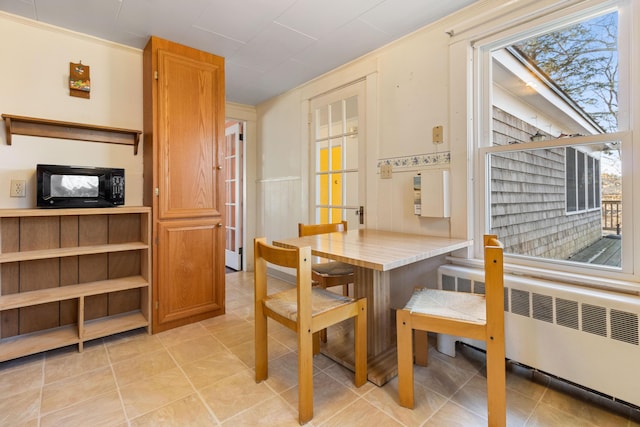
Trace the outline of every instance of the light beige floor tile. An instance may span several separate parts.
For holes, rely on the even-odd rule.
[[[213,411],[218,420],[222,422],[234,416],[247,409],[277,395],[263,382],[257,384],[252,373],[248,371],[243,371],[221,380],[199,391],[206,403]]]
[[[254,342],[253,341],[247,341],[229,348],[229,350],[233,353],[246,365],[253,368],[255,365],[255,353]],[[271,360],[278,358],[290,352],[292,350],[275,340],[271,339],[268,342],[268,358]]]
[[[480,375],[476,375],[457,392],[450,398],[454,402],[485,418],[488,418],[487,399],[487,384],[486,379]],[[523,426],[537,404],[537,401],[529,398],[523,394],[516,391],[506,392],[507,418],[507,425],[512,427]]]
[[[354,372],[336,363],[331,363],[331,365],[322,371],[327,374],[343,385],[349,388],[358,395],[362,395],[372,390],[378,386],[368,381],[363,385],[357,388],[354,383],[355,377]],[[314,356],[314,360],[319,358]]]
[[[575,415],[585,422],[602,427],[617,427],[628,422],[628,413],[624,416],[614,413],[607,408],[600,405],[601,399],[597,396],[593,395],[589,395],[590,400],[579,399],[569,394],[576,389],[568,384],[559,383],[560,387],[559,391],[552,388],[548,388],[540,402],[560,410],[566,413]],[[582,396],[587,395],[583,392],[579,391]]]
[[[469,346],[457,344],[455,348],[456,350],[456,357],[452,357],[437,351],[435,346],[436,341],[431,339],[431,334],[429,350],[430,361],[436,359],[440,361],[445,365],[452,367],[459,370],[467,370],[475,373],[484,368],[486,359],[485,353]]]
[[[567,413],[547,404],[542,404],[537,406],[533,413],[527,422],[526,427],[574,427],[578,426],[583,427],[597,427],[597,424],[592,424],[574,415]],[[626,422],[625,424],[620,424],[620,426],[626,426]]]
[[[232,347],[245,342],[251,342],[255,339],[254,324],[246,321],[236,322],[236,325],[230,325],[224,329],[214,331],[213,335],[223,343],[226,347]]]
[[[402,426],[402,424],[376,408],[366,401],[362,399],[358,399],[343,410],[339,412],[321,425],[324,427],[340,427],[344,426],[357,427],[368,427],[372,426],[381,427],[385,427]]]
[[[449,401],[424,424],[425,427],[481,427],[487,425],[487,420],[472,412]]]
[[[193,323],[181,327],[168,330],[154,335],[156,337],[167,347],[171,347],[183,341],[186,341],[202,337],[209,336],[209,331],[200,323]]]
[[[358,395],[323,372],[321,372],[313,376],[313,388],[314,396],[313,400],[314,406],[314,424],[320,424],[358,399]],[[298,408],[298,388],[297,386],[282,393],[282,397],[293,407]]]
[[[44,377],[42,362],[36,364],[29,364],[23,367],[16,367],[12,369],[7,369],[3,371],[0,371],[0,398],[2,398],[21,393],[30,390],[42,388]]]
[[[239,323],[244,321],[241,317],[237,315],[234,311],[228,310],[226,314],[222,316],[218,316],[207,319],[200,322],[208,331],[215,335],[215,332],[223,331],[227,328],[235,326]]]
[[[234,355],[228,351],[224,351],[208,357],[182,366],[182,368],[196,389],[201,389],[209,386],[221,380],[240,372],[246,371],[252,374],[248,367]]]
[[[147,378],[177,367],[176,363],[167,350],[162,347],[159,351],[143,353],[135,357],[128,358],[112,365],[118,385],[122,387],[130,383],[143,380]]]
[[[544,393],[549,383],[548,377],[531,370],[525,367],[512,363],[507,363],[507,368],[506,385],[508,390],[513,390],[525,395],[534,400],[538,401]]]
[[[109,365],[109,360],[104,345],[99,345],[89,349],[85,349],[82,353],[76,351],[68,354],[60,354],[54,357],[47,356],[45,362],[45,385],[62,379],[67,378],[72,375],[77,375],[86,372],[105,367]]]
[[[65,379],[43,386],[41,413],[44,414],[71,406],[108,392],[116,390],[116,384],[110,367],[105,367],[77,375],[71,376]]]
[[[120,388],[122,398],[127,416],[131,419],[151,411],[161,408],[169,403],[183,398],[191,394],[195,391],[181,370],[177,369],[172,369],[133,383],[128,384]]]
[[[216,420],[195,393],[183,399],[171,403],[161,408],[136,418],[131,421],[131,427],[154,427],[158,426],[169,427],[181,427],[185,426],[194,427],[200,427],[217,426],[218,424]]]
[[[292,408],[278,396],[268,399],[261,403],[238,414],[222,423],[223,426],[236,427],[270,426],[287,427],[295,427],[299,426],[297,411]]]
[[[186,340],[167,348],[169,352],[179,365],[190,363],[204,358],[228,351],[220,341],[210,335],[203,336],[200,336],[191,340]]]
[[[106,426],[126,426],[127,422],[121,401],[116,391],[111,392],[95,396],[82,402],[48,414],[43,417],[40,424],[41,427],[57,426],[74,427],[82,427],[89,426],[93,427]]]
[[[279,393],[296,386],[298,382],[297,361],[297,352],[289,352],[283,356],[269,361],[268,366],[268,376],[266,383],[274,390]]]
[[[38,421],[41,399],[41,392],[39,388],[35,388],[21,393],[6,397],[0,399],[0,426],[13,426],[23,424],[33,420]]]
[[[0,379],[4,373],[6,374],[14,370],[28,368],[35,368],[39,366],[41,368],[44,363],[46,353],[45,352],[6,361],[0,363]]]
[[[398,402],[398,391],[397,378],[395,378],[382,387],[375,386],[371,391],[363,396],[363,399],[367,401],[380,410],[396,419],[406,426],[420,426],[446,403],[447,399],[443,396],[425,387],[418,383],[414,385],[414,408],[410,409],[400,406]]]
[[[143,330],[138,330],[139,332],[135,334],[127,336],[121,341],[109,341],[106,345],[109,356],[112,363],[116,363],[130,358],[138,356],[141,354],[155,352],[164,349],[164,347],[159,338],[155,335],[150,335]]]
[[[445,362],[441,359],[436,357],[431,357],[429,361],[429,366],[426,367],[414,365],[414,381],[445,396],[450,396],[471,378],[475,375],[475,372],[465,369],[460,369],[454,364],[449,362]]]

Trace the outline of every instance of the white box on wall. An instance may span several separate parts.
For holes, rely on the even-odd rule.
[[[421,205],[420,217],[445,218],[450,218],[450,202],[449,179],[449,170],[430,170],[428,171],[421,171],[420,177],[421,179]]]

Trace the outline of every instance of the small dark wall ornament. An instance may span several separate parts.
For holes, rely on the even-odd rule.
[[[70,96],[78,97],[88,99],[90,98],[90,91],[91,87],[90,82],[90,67],[82,64],[80,60],[78,64],[70,62],[69,84],[70,90]]]

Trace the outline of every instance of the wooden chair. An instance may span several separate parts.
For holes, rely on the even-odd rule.
[[[337,286],[343,286],[343,295],[348,297],[348,287],[354,280],[354,270],[352,265],[346,263],[334,261],[317,263],[312,264],[312,278],[320,287],[325,288]],[[342,222],[326,224],[298,224],[298,233],[299,237],[336,232],[347,232],[347,220]]]
[[[495,235],[484,235],[485,295],[430,289],[416,289],[404,309],[397,311],[397,340],[399,404],[404,407],[413,408],[414,404],[413,369],[413,331],[425,331],[421,341],[425,343],[424,335],[429,331],[486,341],[486,357],[488,408],[488,425],[493,426],[504,426],[506,422],[506,377],[504,331],[504,299],[503,254],[502,245]],[[416,360],[423,359],[426,366],[427,358],[427,345],[416,346]]]
[[[312,264],[312,279],[315,284],[325,289],[329,287],[339,286],[343,287],[343,295],[348,297],[349,285],[354,282],[354,270],[352,265],[346,263],[335,261],[326,261]],[[336,232],[347,232],[347,221],[341,221],[343,222],[324,224],[308,224],[298,223],[298,233],[299,237]],[[319,334],[321,341],[327,343],[327,332],[325,328]]]
[[[311,248],[287,249],[267,244],[265,238],[257,238],[254,242],[255,340],[255,359],[256,381],[260,382],[268,377],[268,356],[267,317],[272,318],[297,333],[298,337],[298,407],[300,425],[307,422],[313,418],[313,361],[315,334],[326,327],[350,318],[354,318],[355,364],[355,384],[358,388],[365,383],[367,378],[367,354],[366,329],[367,309],[366,298],[356,300],[311,285]],[[267,264],[296,269],[296,288],[268,295],[267,280]]]

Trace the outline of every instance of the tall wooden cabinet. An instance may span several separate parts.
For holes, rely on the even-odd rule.
[[[144,51],[144,204],[152,207],[153,263],[153,332],[159,332],[221,314],[225,312],[224,194],[224,177],[222,167],[224,156],[225,95],[224,90],[224,58],[155,37],[151,37]]]

